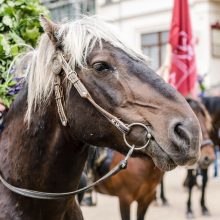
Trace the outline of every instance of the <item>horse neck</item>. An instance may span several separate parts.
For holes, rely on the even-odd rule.
[[[87,155],[87,148],[77,141],[69,137],[68,127],[64,127],[60,125],[55,101],[52,101],[43,115],[37,113],[33,113],[32,122],[28,130],[24,122],[24,118],[26,106],[27,93],[25,89],[18,97],[7,115],[4,130],[0,138],[0,169],[4,177],[12,184],[22,187],[36,190],[52,192],[61,192],[73,190],[77,188],[78,183]]]

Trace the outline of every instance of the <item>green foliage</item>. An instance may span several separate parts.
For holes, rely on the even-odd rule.
[[[12,75],[7,73],[9,67],[13,59],[20,53],[24,52],[24,47],[18,45],[27,44],[35,47],[39,37],[43,31],[40,25],[39,20],[39,13],[48,14],[47,9],[39,4],[39,0],[0,0],[0,98],[8,107],[14,98],[14,96],[8,94],[9,89],[17,83],[13,79]]]

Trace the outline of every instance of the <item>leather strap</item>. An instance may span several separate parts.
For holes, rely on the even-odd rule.
[[[83,188],[79,189],[75,191],[60,193],[51,193],[43,192],[32,190],[22,188],[14,186],[9,183],[0,175],[0,179],[4,186],[14,193],[27,197],[37,199],[51,200],[62,199],[70,197],[80,193],[88,190],[91,188],[107,179],[107,178],[112,176],[116,174],[127,167],[128,160],[133,152],[133,151],[135,148],[135,146],[133,146],[128,152],[125,158],[126,159],[121,160],[119,164],[116,166],[105,175],[101,178],[95,182]]]
[[[77,75],[77,73],[73,70],[71,68],[61,53],[56,53],[57,58],[54,58],[54,62],[56,63],[56,67],[58,62],[62,62],[60,64],[62,67],[68,80],[72,83],[81,97],[87,99],[101,114],[107,118],[110,123],[111,123],[118,129],[123,133],[126,134],[129,132],[130,128],[124,123],[116,117],[102,108],[102,107],[97,104],[91,96],[86,88]],[[57,103],[58,108],[58,112],[61,112],[61,114],[59,113],[61,121],[64,126],[67,124],[67,119],[64,112],[63,107],[61,107],[62,103],[63,102],[59,101]],[[56,91],[55,92],[56,101],[57,100],[62,100],[60,99],[59,98],[60,94],[56,94]],[[57,68],[55,73],[58,77],[57,70]],[[59,83],[59,87],[61,86]],[[59,89],[55,88],[55,90]]]
[[[214,147],[214,144],[212,140],[210,139],[205,139],[207,140],[203,140],[201,144],[201,148],[203,148],[209,145],[213,145]]]
[[[63,93],[61,85],[60,78],[57,74],[55,77],[54,88],[55,96],[58,112],[62,125],[65,126],[67,125],[67,118],[65,114],[62,102],[63,97]]]

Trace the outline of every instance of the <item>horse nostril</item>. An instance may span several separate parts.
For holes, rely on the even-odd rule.
[[[208,162],[210,160],[208,156],[205,156],[204,159],[204,161]]]
[[[181,123],[177,123],[174,128],[174,132],[176,136],[188,146],[190,145],[190,138],[187,131]]]
[[[200,164],[202,168],[207,168],[212,162],[211,158],[208,156],[204,156],[201,162],[200,163]]]
[[[200,136],[201,134],[196,126],[193,125],[192,120],[191,118],[184,120],[180,118],[178,120],[177,118],[172,121],[171,122],[168,128],[169,132],[170,146],[170,150],[172,154],[172,158],[175,163],[182,166],[185,165],[191,165],[198,161],[199,155],[199,149],[201,137]]]

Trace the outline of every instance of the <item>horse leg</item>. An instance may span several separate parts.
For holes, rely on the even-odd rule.
[[[144,201],[145,200],[142,200],[138,201],[137,212],[137,220],[144,220],[145,215],[150,203],[154,200],[155,196],[155,194],[153,194],[153,196]]]
[[[149,205],[150,204],[146,204],[139,202],[138,201],[137,214],[137,220],[144,220],[144,219],[147,209]]]
[[[215,146],[215,154],[214,167],[214,177],[217,177],[218,175],[218,152],[219,146]]]
[[[196,171],[192,169],[190,169],[187,171],[188,187],[188,194],[189,192],[188,196],[187,207],[187,212],[186,214],[189,219],[194,217],[194,216],[191,206],[191,197],[193,186],[195,185],[196,179],[196,174],[194,172]]]
[[[130,202],[127,200],[123,198],[119,198],[120,208],[121,219],[124,220],[130,220]]]
[[[164,189],[164,178],[162,178],[160,185],[160,197],[162,201],[162,203],[165,207],[166,206],[169,204],[165,196]]]
[[[201,204],[202,212],[203,215],[208,216],[210,215],[209,211],[206,206],[205,201],[205,192],[207,184],[208,178],[208,169],[203,169],[201,170],[202,176],[202,192],[200,204]]]
[[[78,189],[79,189],[83,188],[87,186],[87,181],[88,183],[87,178],[87,177],[85,173],[83,172],[81,176],[79,185]],[[76,195],[78,196],[76,197],[79,203],[80,205],[81,203],[81,202],[83,199],[85,193],[83,192]]]

